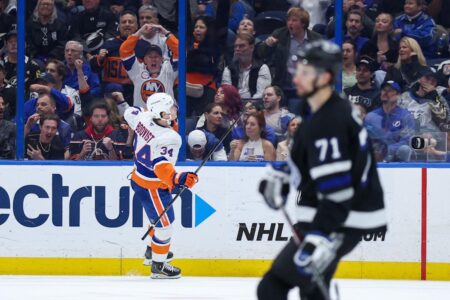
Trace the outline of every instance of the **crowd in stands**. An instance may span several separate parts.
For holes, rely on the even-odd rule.
[[[144,106],[148,96],[158,92],[168,93],[178,100],[178,0],[30,0],[26,6],[26,36],[24,120],[25,128],[25,154],[28,159],[115,160],[133,159],[133,132],[123,119],[123,113],[128,106]],[[186,63],[186,132],[186,159],[203,160],[232,125],[232,131],[216,149],[210,159],[217,161],[249,161],[286,160],[296,129],[301,123],[306,99],[299,99],[292,81],[296,71],[296,55],[306,44],[319,39],[335,40],[334,0],[187,0]],[[344,93],[363,119],[374,145],[377,161],[416,161],[431,160],[447,151],[447,133],[450,129],[450,57],[449,52],[450,2],[442,0],[344,0],[342,87]],[[15,158],[16,116],[17,59],[16,0],[2,0],[0,4],[0,59],[0,159]],[[422,135],[435,142],[424,151],[412,150],[408,142],[413,135]]]

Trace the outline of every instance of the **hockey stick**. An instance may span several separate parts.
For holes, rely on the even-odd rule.
[[[214,148],[210,150],[210,151],[207,155],[202,161],[201,163],[194,172],[196,175],[199,171],[206,163],[215,151],[219,146],[225,139],[232,130],[236,124],[241,118],[244,112],[245,111],[242,111],[239,116],[240,117],[236,118],[225,133],[224,134]],[[140,240],[144,240],[149,234],[152,229],[158,224],[161,219],[167,212],[172,206],[174,202],[178,199],[187,187],[183,186],[182,188],[168,204],[161,214],[158,217],[154,223],[155,224],[151,224],[145,233]]]
[[[330,293],[329,295],[329,290],[323,278],[319,273],[315,267],[313,265],[312,269],[313,273],[313,279],[312,279],[317,285],[325,300],[331,300]],[[293,236],[294,241],[296,245],[300,247],[303,237],[299,235],[299,234],[295,229],[292,220],[286,210],[285,206],[281,206],[281,210],[289,225],[291,229]],[[300,196],[300,192],[298,192],[296,197],[296,199],[297,204]],[[336,289],[338,297],[337,300],[339,300],[339,294],[336,285]]]

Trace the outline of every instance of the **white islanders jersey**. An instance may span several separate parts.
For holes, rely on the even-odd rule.
[[[175,165],[182,142],[180,135],[173,129],[169,127],[163,127],[153,122],[150,114],[142,108],[136,107],[129,107],[124,114],[124,118],[135,133],[133,146],[135,151],[134,166],[131,179],[141,187],[150,189],[165,188],[170,188],[170,186],[160,180],[156,175],[154,169],[159,164],[169,163]]]

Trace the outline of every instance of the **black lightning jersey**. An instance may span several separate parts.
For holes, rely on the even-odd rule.
[[[351,106],[350,102],[341,98],[337,93],[333,93],[331,97],[318,111],[304,118],[296,133],[291,153],[291,159],[300,173],[301,181],[299,185],[301,196],[298,201],[298,219],[301,225],[312,230],[320,230],[327,234],[338,231],[360,233],[381,232],[386,230],[386,216],[383,198],[383,192],[380,184],[368,134],[355,110]]]

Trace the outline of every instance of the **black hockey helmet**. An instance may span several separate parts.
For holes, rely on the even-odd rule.
[[[340,47],[334,43],[324,40],[317,40],[307,44],[304,48],[299,51],[297,55],[297,61],[300,63],[311,65],[317,68],[326,70],[332,73],[333,77],[340,72],[340,68],[342,64],[342,53]]]

